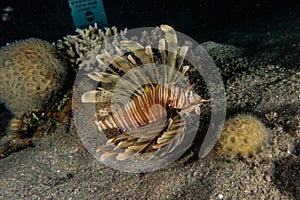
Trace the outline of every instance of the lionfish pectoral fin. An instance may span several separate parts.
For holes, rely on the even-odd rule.
[[[113,151],[112,152],[106,151],[108,152],[103,152],[105,153],[101,154],[100,159],[100,161],[104,161],[108,159],[108,158],[117,154],[119,152]]]
[[[124,132],[121,134],[115,137],[108,140],[107,145],[112,144],[116,145],[115,146],[112,150],[118,152],[117,160],[125,160],[131,157],[136,156],[143,156],[144,153],[148,153],[149,149],[151,153],[155,148],[152,147],[155,141],[154,139],[160,134],[162,130],[166,128],[167,125],[168,127],[169,122],[165,123],[165,119],[161,119],[154,123],[135,129]],[[125,150],[125,152],[122,151]]]
[[[169,140],[170,142],[170,138],[167,138],[163,137],[165,138],[161,137],[157,139],[157,145],[159,145],[163,144],[168,143]],[[155,145],[154,144],[154,146],[155,146]]]
[[[103,161],[112,156],[116,155],[119,152],[112,150],[112,147],[116,146],[115,145],[111,143],[107,142],[107,143],[100,147],[95,151],[98,153],[100,153],[101,157],[100,155],[100,161]]]
[[[109,108],[105,107],[107,108],[103,108],[99,109],[97,115],[96,113],[96,117],[106,117],[110,116],[112,112],[111,113],[111,108],[107,107]]]
[[[117,159],[117,160],[121,161],[131,158],[134,154],[130,152],[120,152],[119,154],[118,152]]]
[[[167,130],[157,139],[157,144],[153,145],[153,148],[156,149],[160,149],[165,146],[168,145],[166,150],[165,148],[160,154],[163,155],[167,154],[169,152],[173,151],[178,145],[181,142],[184,135],[184,131],[185,127],[186,124],[184,119],[181,117],[179,113],[176,113],[169,125]]]
[[[166,154],[175,150],[175,148],[177,148],[179,144],[181,144],[183,140],[185,133],[185,126],[181,128],[180,128],[175,132],[177,132],[173,139],[170,140],[169,139],[167,149],[159,156],[164,156]]]
[[[134,129],[127,133],[128,134],[133,137],[138,138],[148,138],[155,137],[164,129],[165,125],[165,119],[163,118],[158,120],[157,121],[136,129]]]
[[[159,149],[160,149],[164,146],[170,143],[168,142],[170,141],[165,141],[167,142],[161,142],[163,143],[153,145],[152,148],[156,150]]]
[[[126,149],[135,143],[134,142],[133,140],[129,141],[122,141],[118,143],[117,148],[120,149]]]
[[[144,143],[148,142],[152,140],[156,137],[156,133],[155,135],[148,137],[143,137],[138,139],[137,142],[140,143]]]
[[[107,90],[101,90],[103,91],[96,90],[92,90],[94,91],[89,91],[84,93],[81,97],[81,101],[84,103],[99,103],[110,102],[112,97],[113,93]]]
[[[115,145],[116,145],[120,142],[124,141],[128,141],[135,140],[135,138],[131,136],[125,132],[126,133],[122,133],[108,140],[107,142],[111,143]]]
[[[130,145],[127,149],[130,151],[132,151],[136,153],[140,153],[141,152],[148,146],[149,142],[148,140],[148,142],[139,144],[135,144],[131,146]]]
[[[127,148],[133,145],[134,145],[135,139],[134,139],[126,134],[122,134],[108,140],[105,145],[104,145],[97,149],[97,153],[98,152],[102,153],[100,159],[102,161],[103,161],[112,156],[117,155],[116,159],[121,161],[127,159],[133,155],[133,151],[132,151]]]

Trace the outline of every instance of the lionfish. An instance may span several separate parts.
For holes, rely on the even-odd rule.
[[[208,101],[195,94],[193,90],[196,84],[189,84],[188,74],[191,67],[185,60],[189,47],[187,46],[178,46],[177,36],[175,30],[171,27],[167,25],[161,25],[160,29],[165,36],[158,41],[158,47],[154,48],[149,45],[144,46],[136,40],[123,40],[119,42],[124,48],[122,49],[115,45],[113,54],[104,50],[95,57],[100,66],[106,66],[106,69],[102,71],[94,71],[86,74],[89,78],[99,83],[97,89],[83,93],[80,100],[84,103],[95,103],[97,110],[95,124],[99,132],[105,132],[111,130],[118,130],[117,133],[111,134],[106,144],[98,149],[101,154],[100,160],[105,160],[114,156],[120,161],[135,157],[147,155],[153,156],[165,147],[164,154],[171,152],[181,143],[186,130],[186,122],[183,116],[193,111],[198,115],[201,113],[200,106]]]

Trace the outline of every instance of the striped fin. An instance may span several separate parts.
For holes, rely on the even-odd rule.
[[[181,71],[181,68],[184,60],[189,48],[188,46],[182,46],[180,49],[178,54],[179,58],[177,68],[178,71]]]
[[[114,92],[120,94],[124,96],[128,96],[129,94],[131,95],[135,95],[134,91],[135,92],[138,92],[138,88],[142,87],[141,86],[136,84],[134,84],[124,78],[120,78],[118,82],[118,88],[117,86],[114,90]],[[140,92],[139,94],[141,95],[142,93]],[[126,77],[128,77],[127,75]]]
[[[115,151],[108,151],[106,152],[102,154],[101,153],[100,161],[104,161],[110,157],[117,154],[117,152]]]
[[[146,150],[146,149],[149,145],[151,141],[150,139],[149,141],[148,141],[144,143],[134,144],[125,149],[125,152],[122,152],[118,153],[117,160],[121,160],[119,161],[125,160],[129,158],[131,158],[136,155],[142,155],[139,153],[141,153]]]
[[[84,93],[81,97],[81,101],[84,103],[89,103],[106,102],[110,102],[112,97],[113,93],[107,90],[101,90],[103,91],[95,90],[93,91],[89,91]]]
[[[140,137],[142,138],[136,137],[131,135],[131,132],[125,132],[127,133],[123,133],[115,137],[110,139],[107,141],[107,145],[114,144],[112,145],[117,145],[114,150],[117,150],[121,148],[124,149],[126,149],[126,146],[137,145],[139,145],[144,144],[149,142],[157,136],[158,135],[154,134],[148,137]]]
[[[165,126],[165,118],[161,118],[163,119],[158,120],[155,122],[142,127],[140,127],[137,129],[132,130],[126,134],[130,134],[130,136],[137,138],[148,138],[157,136],[164,128]]]
[[[163,134],[157,139],[157,143],[153,145],[154,150],[155,149],[159,149],[166,145],[171,143],[175,143],[176,144],[175,147],[181,142],[180,137],[177,135],[183,135],[183,131],[185,127],[185,124],[182,120],[181,116],[177,113],[176,114],[170,121],[167,131],[163,132]],[[168,150],[164,153],[170,152],[172,147],[168,147]]]
[[[99,109],[96,115],[96,117],[106,117],[110,115],[111,113],[111,108],[109,107],[105,107],[100,109]]]
[[[123,149],[126,151],[118,153],[117,160],[125,160],[134,156],[142,152],[147,152],[148,148],[152,148],[150,143],[152,143],[154,138],[158,136],[165,126],[165,119],[161,119],[163,120],[158,120],[158,122],[126,132],[123,133],[115,137],[110,139],[107,141],[107,145],[112,145],[110,144],[116,145],[113,151],[119,152],[119,150]],[[107,155],[102,156],[105,158],[115,154],[110,153]],[[163,124],[160,128],[158,123]]]
[[[172,139],[165,137],[163,137],[165,138],[161,137],[157,139],[157,145],[160,145],[165,144]]]
[[[124,140],[131,140],[135,138],[133,137],[132,137],[129,135],[125,133],[123,133],[115,137],[108,140],[107,143],[108,144],[116,144]]]
[[[173,130],[173,129],[177,129],[176,132],[177,132],[174,138],[170,141],[170,145],[168,147],[167,151],[164,153],[172,152],[182,141],[184,137],[184,132],[186,128],[186,123],[183,117],[182,119],[181,116],[179,114],[175,116],[174,119],[173,123],[170,129]],[[177,125],[180,124],[180,126]],[[175,128],[176,127],[178,128]]]
[[[131,70],[130,76],[128,73],[128,77],[141,87],[142,87],[143,84],[147,84],[151,83],[146,75],[141,72],[141,70],[133,70],[132,72]],[[150,63],[150,59],[146,53],[144,47],[138,43],[136,43],[140,45],[136,45],[143,48],[138,50],[134,52],[134,49],[133,51],[136,57],[140,56],[140,54],[143,54],[142,58],[148,60],[146,61],[145,61],[141,64],[145,64]],[[133,65],[133,67],[131,68],[138,67],[139,67],[138,61],[131,55],[127,55],[127,60],[130,62],[127,62]],[[128,42],[130,43],[127,44],[133,44],[131,42],[132,41],[127,41],[123,41],[125,45]],[[138,53],[138,54],[135,52],[139,51]],[[143,51],[143,53],[141,52],[140,51]],[[136,48],[138,48],[137,46]]]
[[[118,76],[118,74],[109,66],[113,65],[114,67],[119,69],[126,73],[127,72],[132,69],[138,65],[134,59],[131,55],[128,55],[126,60],[123,56],[118,56],[116,55],[112,56],[106,51],[104,51],[104,53],[99,55],[98,58],[98,59],[103,61],[108,67],[112,73]],[[134,80],[141,75],[139,75],[131,74],[130,78]]]
[[[97,55],[97,57],[96,58],[99,63],[100,60],[100,63],[104,64],[105,67],[106,65],[106,70],[111,72],[113,74],[118,75],[117,71],[116,73],[115,71],[112,67],[111,69],[111,64],[113,64],[114,60],[113,56],[111,56],[105,49],[102,54]]]
[[[115,50],[116,52],[119,56],[123,56],[124,54],[122,50],[119,50],[121,49],[117,46],[115,46]]]
[[[96,54],[96,60],[100,65],[101,66],[107,66],[107,64],[102,61],[103,59],[100,55],[102,54],[98,54],[97,56]]]
[[[132,56],[133,55],[128,55],[127,58],[129,62],[133,65],[135,66],[133,67],[138,67],[139,65],[138,64]]]
[[[128,71],[134,67],[132,64],[131,64],[125,59],[121,56],[115,55],[113,57],[113,62],[112,64],[116,67],[117,67],[126,73]]]
[[[120,87],[119,89],[115,89],[114,91],[110,91],[117,94],[121,95],[125,97],[129,95],[128,93],[130,93],[131,96],[134,93],[131,91],[136,91],[137,89],[138,88],[142,86],[134,84],[133,84],[120,76],[105,72],[91,72],[87,74],[88,77],[97,82],[100,82],[114,84],[114,85],[118,83]],[[133,75],[130,76],[130,78],[134,79],[134,74],[132,73]],[[97,88],[101,90],[105,90],[106,89],[101,88]],[[106,90],[108,93],[109,91]],[[136,80],[132,81],[135,82],[135,81]]]
[[[117,160],[122,161],[132,157],[133,155],[133,153],[127,152],[122,152],[118,154],[117,159]]]
[[[182,70],[182,74],[185,74],[190,68],[190,66],[186,65],[182,67],[183,69]]]
[[[136,153],[140,153],[141,152],[148,146],[149,142],[145,142],[147,143],[137,144],[127,147],[129,148],[126,148],[130,151],[134,151]]]
[[[166,63],[166,54],[165,49],[166,51],[165,45],[165,41],[164,39],[160,39],[159,41],[158,48],[160,52],[161,56],[161,64],[165,65]]]
[[[162,138],[160,139],[168,138],[172,138],[177,134],[179,126],[178,128],[170,130],[167,131],[163,133],[161,137],[158,139]]]
[[[143,74],[139,71],[141,70],[135,70],[132,72],[137,73],[133,76],[136,77],[137,80],[135,82],[140,84],[141,83],[149,83],[149,81],[147,77]],[[139,65],[136,61],[132,56],[132,55],[129,54],[127,57],[128,61],[133,65],[135,66],[133,67],[138,67]]]
[[[95,117],[98,119],[102,119],[104,117],[108,117],[111,113],[112,115],[111,105],[111,101],[106,101],[108,102],[97,102],[95,105],[95,109],[97,112],[95,113]]]
[[[122,149],[126,149],[130,146],[134,144],[134,141],[132,140],[124,140],[120,142],[119,142],[117,146],[118,148]]]
[[[98,82],[102,82],[106,83],[117,84],[121,87],[118,92],[123,95],[126,93],[134,94],[134,91],[140,92],[136,89],[142,86],[138,84],[133,84],[129,81],[121,78],[119,74],[110,66],[112,66],[123,71],[125,73],[136,67],[137,63],[134,58],[130,55],[127,56],[127,59],[122,56],[119,56],[115,55],[111,56],[107,51],[103,51],[105,52],[99,55],[98,55],[97,59],[107,66],[110,72],[100,72],[102,73],[92,72],[87,75],[92,79]],[[146,78],[145,80],[145,75],[144,75],[137,71],[139,70],[135,70],[134,73],[130,73],[129,79],[131,79],[133,83],[137,83],[141,82],[140,80],[141,78],[143,82],[147,82]],[[140,95],[143,93],[139,93]]]
[[[115,67],[121,70],[126,73],[127,72],[134,68],[135,66],[130,62],[124,58],[120,56],[116,56],[117,55],[113,56],[113,60],[114,59],[112,63],[114,66]],[[133,81],[134,83],[138,83],[139,81],[138,77],[142,76],[140,74],[136,74],[131,72],[129,77],[129,74],[127,77]],[[132,84],[131,86],[133,89],[136,89],[136,87],[132,87]],[[128,84],[130,84],[129,81]],[[141,86],[139,85],[138,85],[139,87]],[[132,90],[134,91],[136,90]]]
[[[152,135],[154,136],[140,138],[136,141],[139,143],[143,143],[148,142],[152,140],[156,137],[156,135]]]
[[[98,82],[109,83],[114,84],[114,85],[118,83],[121,87],[121,89],[113,91],[116,92],[119,94],[126,96],[127,93],[130,93],[130,90],[131,91],[135,91],[141,86],[139,85],[137,86],[122,78],[118,75],[116,75],[104,72],[99,73],[97,72],[91,72],[87,74],[88,77]],[[132,95],[134,93],[132,92],[131,92]]]
[[[167,73],[166,76],[167,80],[166,78],[167,83],[173,82],[174,77],[173,77],[175,74],[175,70],[177,51],[177,38],[175,30],[171,27],[167,25],[161,25],[161,30],[165,32],[165,38],[167,43],[168,53],[167,63],[170,68]]]
[[[181,73],[179,74],[177,73],[175,75],[174,79],[171,81],[175,84],[177,81],[182,80],[183,77],[180,75],[181,74],[184,76],[185,76],[185,73],[189,70],[189,66],[183,66],[183,62],[187,53],[188,49],[188,47],[186,46],[184,46],[180,48],[177,59],[178,59],[176,69],[177,67],[177,71]]]
[[[93,80],[94,80],[98,82],[110,83],[115,84],[119,81],[120,77],[119,75],[115,75],[110,73],[102,72],[101,73],[95,72],[91,72],[86,75]]]
[[[121,41],[121,44],[126,45],[130,51],[132,51],[136,57],[140,59],[140,61],[144,64],[150,63],[151,62],[149,57],[148,56],[145,52],[145,50],[144,46],[137,42],[130,40],[128,41]]]
[[[163,65],[167,65],[167,60],[166,60],[167,58],[165,46],[165,41],[166,40],[162,39],[160,41],[159,39],[159,44],[158,48],[160,52],[161,56],[161,64]],[[164,71],[164,78],[163,76],[162,80],[158,80],[163,84],[166,85],[170,83],[171,82],[169,78],[170,77],[169,72],[171,72],[171,75],[174,71],[174,69],[170,67],[169,68],[171,69],[165,70]]]
[[[145,48],[145,52],[149,58],[151,63],[154,63],[154,61],[152,49],[150,45],[147,45]]]
[[[177,51],[177,38],[175,30],[171,27],[167,25],[161,25],[161,30],[165,32],[166,35],[165,36],[168,47],[168,65],[171,67],[175,67]]]
[[[149,75],[150,75],[152,80],[150,81],[153,82],[158,82],[157,80],[159,76],[159,74],[156,66],[155,65],[155,61],[153,55],[152,49],[150,45],[147,45],[145,48],[145,52],[149,58],[150,62],[151,63],[152,63],[150,68],[153,70],[151,74],[150,72]]]

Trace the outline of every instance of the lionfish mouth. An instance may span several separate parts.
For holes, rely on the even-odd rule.
[[[100,160],[115,159],[122,161],[132,158],[146,159],[155,156],[163,156],[175,150],[182,142],[187,130],[186,117],[193,112],[198,116],[201,114],[200,105],[207,102],[192,90],[197,84],[191,82],[189,77],[193,68],[185,59],[191,50],[189,46],[179,46],[177,43],[177,35],[173,28],[167,25],[161,25],[160,30],[163,34],[162,38],[156,41],[157,47],[153,49],[149,44],[145,46],[134,40],[123,40],[110,51],[104,50],[95,57],[99,65],[98,69],[86,74],[92,80],[98,83],[97,89],[84,92],[81,96],[81,103],[94,103],[96,110],[94,124],[96,125],[97,131],[105,134],[108,138],[106,144],[99,146],[97,152],[101,153]]]

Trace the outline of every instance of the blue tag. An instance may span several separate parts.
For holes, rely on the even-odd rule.
[[[92,24],[97,23],[99,27],[103,27],[108,25],[104,7],[102,0],[68,0],[70,8],[71,8],[71,14],[75,28],[84,28]]]

